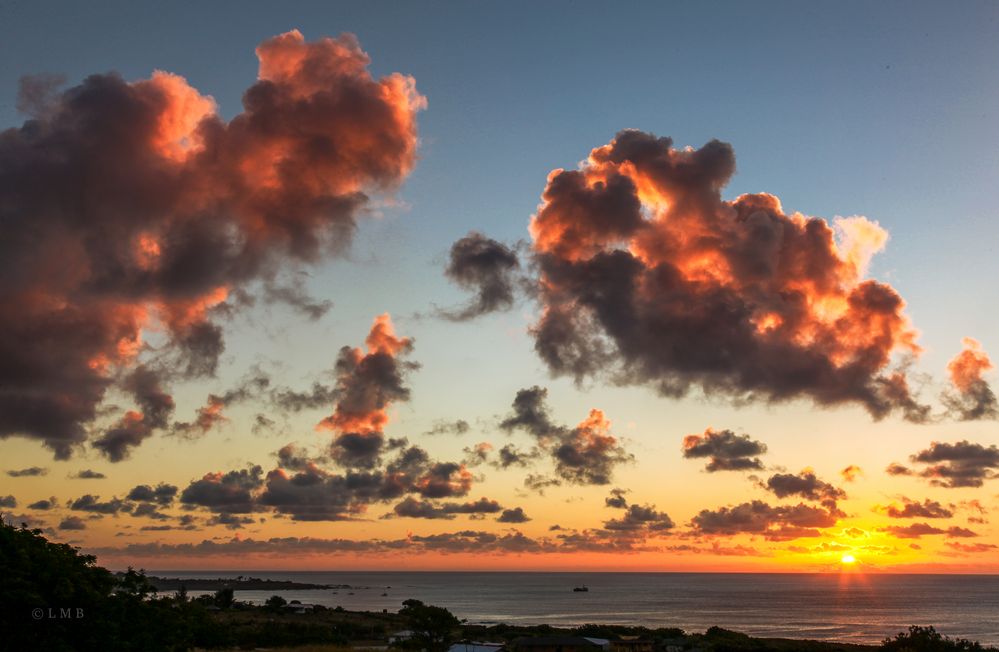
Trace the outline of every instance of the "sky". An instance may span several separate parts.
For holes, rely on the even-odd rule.
[[[992,3],[623,3],[197,3],[4,3],[0,18],[0,511],[119,568],[465,569],[945,572],[999,572],[997,404],[990,353],[997,349],[999,157],[999,9]]]

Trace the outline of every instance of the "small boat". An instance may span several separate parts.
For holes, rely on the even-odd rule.
[[[585,584],[581,586],[575,587],[573,588],[573,592],[587,592],[589,591],[588,586],[587,588]]]

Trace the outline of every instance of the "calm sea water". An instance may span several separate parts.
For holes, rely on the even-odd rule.
[[[286,599],[354,610],[398,610],[403,600],[411,598],[446,607],[458,616],[474,623],[574,625],[592,623],[680,627],[692,633],[715,625],[755,635],[875,643],[914,624],[932,625],[944,633],[999,646],[999,576],[929,575],[654,573],[296,572],[286,571],[148,571],[152,574],[169,577],[235,577],[239,575],[314,583],[351,585],[352,589],[281,592]],[[274,591],[237,591],[237,599],[261,603]],[[587,584],[589,592],[573,593],[573,586]]]

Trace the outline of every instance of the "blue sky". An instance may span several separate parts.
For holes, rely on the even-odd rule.
[[[987,327],[980,292],[953,292],[965,279],[990,277],[999,151],[995,58],[999,12],[993,3],[963,3],[959,13],[943,3],[627,3],[613,7],[579,2],[507,3],[171,3],[169,9],[130,2],[89,4],[6,3],[0,10],[0,121],[7,126],[20,122],[14,108],[17,80],[25,72],[61,72],[71,83],[94,71],[117,70],[131,80],[158,68],[185,75],[194,86],[216,98],[224,115],[233,114],[257,64],[247,51],[268,35],[298,27],[308,37],[352,31],[371,55],[375,74],[400,71],[414,76],[430,107],[421,117],[422,160],[401,197],[413,207],[400,221],[399,251],[411,273],[434,278],[426,259],[472,227],[505,239],[521,238],[549,170],[572,165],[623,127],[634,127],[673,137],[677,145],[699,145],[714,137],[734,144],[740,169],[726,194],[763,190],[779,195],[787,208],[822,216],[864,214],[890,229],[893,241],[875,263],[874,273],[893,277],[928,337],[955,337],[944,315],[964,314],[972,331]]]

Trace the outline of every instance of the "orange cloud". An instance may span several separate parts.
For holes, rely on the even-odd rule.
[[[332,393],[336,400],[333,413],[318,424],[316,428],[333,430],[337,434],[332,449],[333,457],[343,465],[369,468],[376,464],[384,443],[383,428],[389,421],[388,410],[392,402],[409,400],[409,389],[405,386],[403,375],[419,365],[400,358],[411,351],[413,343],[411,339],[396,336],[388,313],[376,317],[366,340],[367,352],[358,348],[342,347],[335,365],[336,385]]]
[[[594,149],[578,170],[553,170],[529,228],[541,275],[539,289],[544,312],[533,330],[538,352],[554,373],[583,377],[607,373],[618,381],[647,384],[666,395],[681,396],[693,386],[743,399],[785,400],[807,396],[821,405],[859,403],[877,419],[897,410],[911,420],[925,421],[929,410],[913,398],[901,362],[921,352],[901,298],[889,285],[864,278],[871,256],[885,246],[887,232],[862,216],[838,220],[832,226],[823,219],[785,213],[777,197],[766,194],[744,195],[727,202],[719,194],[736,168],[731,146],[714,140],[699,149],[673,149],[671,140],[636,131],[622,131],[607,145]]]
[[[859,466],[851,464],[840,471],[841,477],[847,482],[854,482],[858,477],[863,475],[863,470]]]
[[[270,288],[279,272],[315,262],[347,246],[369,194],[397,188],[416,164],[416,113],[427,105],[410,77],[394,74],[375,80],[368,71],[369,59],[351,34],[309,42],[296,30],[265,41],[258,47],[259,77],[244,93],[243,110],[226,122],[213,101],[178,75],[157,71],[148,79],[128,82],[115,74],[93,75],[67,92],[48,92],[22,104],[35,115],[24,127],[5,130],[0,138],[0,201],[9,215],[0,249],[0,383],[10,389],[0,394],[0,437],[27,436],[41,441],[63,459],[85,439],[108,386],[141,355],[143,330],[162,326],[169,342],[162,377],[214,375],[224,343],[217,316],[233,293],[243,296],[257,280]],[[139,419],[118,425],[134,429]]]
[[[962,339],[963,350],[946,365],[955,391],[944,393],[942,398],[951,415],[962,420],[993,419],[999,416],[999,402],[989,384],[984,378],[984,374],[995,367],[978,341],[969,337]]]

